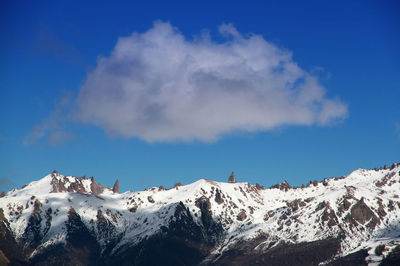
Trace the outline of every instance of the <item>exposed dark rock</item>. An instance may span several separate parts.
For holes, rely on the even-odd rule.
[[[0,193],[0,198],[4,197],[5,196],[5,192],[4,191]]]
[[[97,220],[96,224],[97,232],[97,236],[96,234],[97,239],[108,239],[108,242],[104,250],[103,249],[103,254],[108,254],[113,249],[120,239],[121,235],[117,235],[115,226],[106,218],[101,210],[98,210],[96,216]],[[108,210],[106,213],[113,218],[113,214]]]
[[[5,255],[0,248],[0,265],[9,265],[10,263],[10,261]]]
[[[94,195],[98,195],[102,193],[103,193],[104,189],[104,187],[100,184],[95,182],[95,181],[94,177],[90,177],[91,183],[90,187],[92,192]]]
[[[13,263],[10,265],[26,265],[26,258],[27,256],[22,247],[18,245],[11,230],[10,229],[10,225],[8,221],[4,216],[3,208],[0,208],[0,250],[3,255],[1,255],[3,261],[10,261]],[[6,263],[2,265],[7,265]]]
[[[140,242],[138,245],[126,248],[121,248],[116,251],[114,255],[104,261],[103,265],[194,265],[198,265],[202,262],[215,246],[215,244],[222,232],[222,227],[215,231],[209,231],[205,228],[200,226],[195,223],[189,209],[180,201],[175,208],[174,218],[168,226],[163,226],[160,232]],[[208,204],[205,199],[201,198],[198,205],[203,209],[207,209]]]
[[[100,248],[95,238],[83,223],[80,217],[72,207],[68,214],[68,220],[65,224],[67,228],[67,244],[65,245],[60,244],[52,246],[37,254],[31,258],[29,264],[32,265],[75,265],[101,265]]]
[[[206,227],[210,226],[213,220],[212,217],[211,208],[211,204],[208,198],[204,196],[202,196],[202,197],[196,200],[195,205],[200,209],[201,213],[201,217],[203,225]]]
[[[228,183],[236,183],[237,182],[234,172],[232,172],[228,179]]]
[[[51,174],[52,178],[51,182],[52,188],[51,193],[63,192],[82,193],[87,193],[90,191],[86,191],[84,186],[82,182],[83,178],[81,178],[73,177],[74,181],[75,182],[70,182],[70,180],[65,176],[61,176],[57,173],[53,173]]]
[[[150,203],[154,203],[155,202],[152,196],[148,196],[147,199]]]
[[[245,210],[241,210],[238,214],[237,216],[237,220],[240,221],[244,221],[247,217],[246,212]]]
[[[380,256],[382,255],[385,248],[385,245],[378,245],[375,249],[374,251],[375,255]]]
[[[350,199],[358,200],[354,197],[354,192],[356,189],[355,187],[351,186],[347,186],[345,185],[346,190],[346,194],[345,194],[344,198],[349,200]]]
[[[52,218],[52,209],[50,208],[48,208],[44,215],[46,220],[45,225],[43,232],[43,235],[46,235],[49,230],[51,226]]]
[[[52,173],[53,178],[51,182],[52,187],[52,191],[50,192],[54,193],[61,192],[65,192],[67,191],[65,187],[65,185],[62,181],[55,178],[55,175],[54,177]]]
[[[77,182],[71,183],[69,187],[67,188],[67,192],[78,193],[86,193],[86,191],[81,181],[82,180],[76,179]]]
[[[40,201],[36,199],[34,203],[34,208],[31,215],[30,216],[28,222],[27,227],[26,227],[22,237],[27,244],[25,247],[27,251],[31,251],[32,250],[37,246],[39,245],[44,236],[42,230],[41,224],[42,220],[42,216],[41,215],[42,211],[41,209],[42,205]]]
[[[332,227],[333,226],[338,225],[339,222],[337,217],[335,214],[334,210],[328,205],[324,210],[321,217],[322,222],[324,222],[328,227]]]
[[[393,200],[389,200],[389,202],[387,206],[389,211],[390,211],[390,212],[395,210],[395,208]]]
[[[183,185],[181,182],[176,183],[173,187],[175,188],[179,187]]]
[[[338,204],[338,215],[340,216],[346,211],[350,208],[351,204],[348,200],[344,197],[342,201]]]
[[[382,261],[380,265],[381,266],[398,265],[400,265],[400,245],[398,245],[386,256],[385,257]]]
[[[300,199],[295,199],[297,200],[294,200],[290,202],[286,202],[286,204],[291,210],[291,211],[295,212],[296,211],[301,207],[307,206],[305,205],[307,204]]]
[[[273,185],[269,188],[272,189],[276,188],[279,189],[283,191],[287,191],[292,188],[290,184],[285,180],[284,182],[279,184]]]
[[[322,262],[326,261],[334,256],[339,251],[340,245],[340,241],[337,239],[328,239],[311,242],[295,244],[289,244],[283,243],[277,246],[261,252],[255,249],[263,240],[259,240],[243,242],[240,242],[236,245],[224,253],[209,265],[260,265],[290,265],[303,266],[317,265]]]
[[[317,205],[317,206],[315,210],[316,212],[328,207],[329,207],[329,203],[325,201],[321,202]]]
[[[378,208],[377,212],[380,218],[382,219],[386,216],[387,212],[386,214],[385,209],[382,203],[382,199],[381,198],[377,198],[377,202],[379,207]]]
[[[221,192],[217,187],[215,195],[215,200],[218,204],[222,204],[224,201],[221,195]]]
[[[120,193],[119,188],[119,183],[118,178],[115,182],[114,186],[113,187],[113,193]]]
[[[260,190],[264,190],[265,189],[264,186],[262,186],[257,183],[256,183],[255,187],[256,185],[256,189]]]
[[[391,172],[393,173],[389,173],[384,176],[381,180],[376,182],[375,184],[377,187],[381,187],[387,185],[390,180],[392,179],[395,174],[395,172]]]
[[[363,198],[361,198],[351,209],[349,214],[345,217],[345,221],[353,225],[357,225],[355,221],[362,225],[369,221],[371,222],[367,225],[370,229],[374,229],[376,225],[380,223],[379,219],[374,213],[365,203]]]
[[[134,207],[129,208],[129,211],[133,213],[135,213],[138,207],[137,205],[132,206]]]
[[[201,215],[201,219],[203,226],[202,230],[205,235],[205,239],[206,238],[208,243],[212,243],[215,244],[218,240],[220,236],[223,232],[223,228],[221,223],[214,220],[212,216],[211,208],[211,204],[208,198],[204,196],[202,196],[195,201],[195,205],[200,209]]]
[[[337,259],[333,261],[328,264],[330,266],[352,266],[356,265],[363,266],[367,266],[368,264],[365,260],[365,259],[368,255],[368,250],[364,249],[363,249],[356,252],[343,257]]]

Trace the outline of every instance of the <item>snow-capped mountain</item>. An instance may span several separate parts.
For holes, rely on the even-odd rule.
[[[120,194],[118,180],[112,189],[95,182],[94,178],[64,176],[55,171],[48,176],[2,195],[0,199],[0,264],[22,265],[26,264],[41,265],[220,265],[329,265],[400,264],[400,163],[390,166],[371,170],[359,169],[346,176],[311,182],[306,186],[292,188],[286,181],[267,189],[261,186],[237,181],[233,174],[227,183],[203,179],[188,185],[177,185],[170,189],[155,187],[142,191],[130,191]]]

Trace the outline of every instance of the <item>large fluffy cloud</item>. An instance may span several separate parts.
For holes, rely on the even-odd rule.
[[[325,95],[325,89],[319,83],[317,78],[299,67],[293,60],[290,52],[268,42],[259,35],[242,36],[232,25],[223,25],[219,27],[219,32],[223,38],[223,42],[212,41],[207,34],[188,40],[175,28],[168,23],[156,22],[152,28],[143,33],[134,33],[130,36],[119,39],[110,56],[100,58],[96,67],[88,76],[80,91],[78,98],[79,109],[78,116],[80,120],[100,126],[113,135],[128,137],[137,137],[150,142],[157,141],[191,140],[214,141],[224,134],[234,131],[245,131],[250,132],[268,130],[283,125],[308,125],[317,124],[324,125],[345,117],[347,113],[346,105],[337,100],[328,99]]]

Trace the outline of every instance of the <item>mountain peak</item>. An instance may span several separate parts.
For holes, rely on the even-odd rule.
[[[28,193],[34,195],[53,193],[63,193],[68,192],[72,193],[91,194],[98,195],[104,192],[112,189],[105,187],[100,183],[96,183],[94,177],[90,177],[88,180],[84,175],[83,177],[67,176],[61,174],[55,170],[52,173],[37,181],[34,181],[22,187],[21,193]]]
[[[119,182],[117,178],[113,187],[113,193],[120,193],[119,188]]]
[[[194,258],[186,254],[200,254],[196,260],[184,264],[189,265],[209,264],[230,265],[232,261],[241,261],[240,265],[253,265],[260,261],[269,265],[292,265],[297,263],[279,250],[285,249],[292,250],[297,258],[315,259],[315,253],[324,254],[315,261],[303,261],[303,265],[325,263],[363,252],[363,260],[370,262],[380,262],[395,250],[400,248],[400,199],[398,193],[400,189],[400,164],[380,170],[359,169],[342,178],[330,178],[310,183],[307,187],[292,187],[285,181],[269,189],[243,182],[239,183],[219,182],[203,179],[187,185],[180,184],[171,189],[160,189],[156,187],[142,191],[131,191],[121,194],[117,193],[119,184],[117,179],[112,189],[96,183],[94,178],[66,176],[54,172],[39,180],[31,183],[22,189],[12,191],[0,199],[0,250],[4,250],[1,245],[8,239],[14,239],[18,243],[30,244],[34,252],[27,255],[26,260],[32,262],[51,256],[52,248],[75,247],[82,244],[86,254],[98,258],[106,264],[118,265],[131,258],[133,266],[139,262],[150,265],[165,263],[179,265],[170,261],[162,261],[172,257]],[[168,258],[162,257],[155,263],[151,254],[154,250],[160,254],[169,254]],[[2,228],[2,218],[9,226]],[[65,249],[64,253],[71,254],[75,251]],[[176,250],[188,250],[183,255]],[[10,235],[6,240],[1,238],[5,235]],[[8,252],[6,256],[16,253]]]
[[[228,183],[236,183],[237,181],[235,175],[235,174],[232,170],[232,172],[228,179]]]

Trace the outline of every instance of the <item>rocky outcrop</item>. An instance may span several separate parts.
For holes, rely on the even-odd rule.
[[[148,202],[153,203],[155,202],[152,196],[148,196],[147,198]]]
[[[374,229],[376,225],[380,223],[380,220],[364,201],[363,197],[350,209],[350,213],[345,217],[345,221],[350,224],[354,226],[356,226],[359,224],[363,225],[366,224],[367,228],[372,229]]]
[[[115,182],[114,186],[113,187],[113,193],[120,193],[119,188],[119,183],[118,178]]]
[[[42,217],[41,215],[42,211],[41,206],[42,208],[42,204],[37,198],[34,202],[34,208],[29,218],[27,227],[25,229],[23,236],[24,241],[29,244],[30,248],[34,248],[35,247],[39,244],[43,237],[42,222]]]
[[[237,216],[237,220],[240,221],[244,221],[246,218],[247,217],[246,212],[245,210],[241,210]]]
[[[64,176],[60,174],[54,170],[51,174],[51,178],[52,178],[50,183],[52,188],[51,193],[67,192],[85,194],[90,194],[99,195],[103,193],[105,189],[111,189],[105,187],[101,184],[96,182],[93,176],[88,179],[84,176],[82,177]],[[118,179],[117,179],[112,189],[113,193],[119,193],[119,183]],[[90,190],[83,183],[90,181]]]
[[[46,249],[32,257],[28,264],[32,265],[62,265],[66,264],[71,265],[102,265],[102,262],[100,254],[100,248],[94,236],[82,221],[80,217],[73,208],[70,208],[68,215],[68,220],[65,224],[68,233],[66,239],[66,244],[57,244]]]
[[[236,183],[237,182],[234,172],[232,172],[228,179],[228,183]]]
[[[283,183],[281,183],[274,185],[271,186],[270,189],[275,189],[273,188],[279,189],[283,191],[287,191],[293,187],[285,180]]]
[[[212,223],[213,218],[212,220],[211,204],[208,198],[204,196],[196,200],[195,205],[200,209],[201,213],[201,219],[204,226],[205,227],[209,227]]]
[[[10,229],[10,225],[8,221],[4,216],[4,212],[2,208],[0,208],[0,248],[1,254],[0,263],[2,259],[5,262],[9,261],[13,263],[10,265],[27,265],[26,260],[27,254],[23,251],[23,247],[19,245],[16,241],[12,232]],[[7,264],[0,264],[1,265],[9,265]]]
[[[208,242],[211,243],[216,243],[218,240],[223,231],[223,229],[221,223],[214,220],[211,209],[211,204],[210,200],[206,197],[202,196],[195,201],[195,205],[200,209],[201,215],[201,220],[203,227],[203,231]]]
[[[90,191],[86,191],[85,187],[83,184],[83,180],[86,180],[85,176],[80,178],[76,177],[72,177],[68,178],[67,176],[63,176],[59,174],[56,170],[54,170],[51,175],[52,179],[51,182],[52,188],[51,193],[67,192],[76,193],[90,193]],[[71,183],[71,179],[73,180]]]
[[[102,193],[103,193],[104,189],[104,187],[100,184],[95,182],[94,177],[90,177],[91,182],[90,189],[91,187],[91,191],[94,195],[98,195]]]
[[[177,188],[183,185],[181,182],[176,183],[173,187],[173,188]]]
[[[221,204],[224,202],[224,201],[221,194],[223,192],[219,191],[221,190],[217,188],[215,194],[215,198],[214,198],[216,203]]]
[[[400,245],[391,250],[389,254],[386,256],[385,256],[380,265],[384,266],[395,265],[400,265]]]

